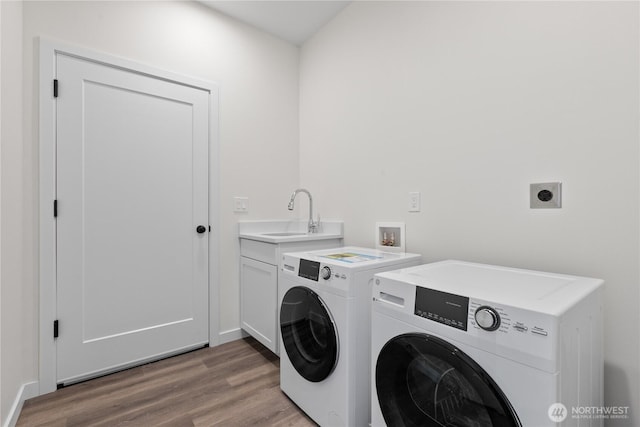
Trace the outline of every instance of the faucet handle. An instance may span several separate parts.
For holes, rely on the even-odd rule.
[[[310,221],[308,225],[308,229],[309,233],[316,233],[319,231],[320,223],[320,216],[318,213],[317,221],[314,221],[312,216],[311,218],[310,216]]]

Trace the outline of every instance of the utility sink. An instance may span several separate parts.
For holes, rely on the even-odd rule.
[[[343,238],[343,221],[323,221],[317,233],[307,233],[308,222],[304,220],[274,220],[272,221],[238,221],[239,238],[242,239],[274,244],[278,245],[286,243],[299,243],[298,248],[289,248],[302,250],[308,242],[324,240],[332,240],[338,243],[338,240]]]

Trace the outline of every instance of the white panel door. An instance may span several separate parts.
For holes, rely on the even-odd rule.
[[[60,93],[57,99],[57,317],[59,324],[57,343],[57,383],[71,382],[205,344],[208,340],[208,141],[209,95],[208,91],[58,53],[55,64]],[[197,232],[198,225],[205,225],[205,232]]]

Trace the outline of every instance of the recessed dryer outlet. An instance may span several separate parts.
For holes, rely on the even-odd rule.
[[[530,184],[530,208],[534,209],[555,208],[561,208],[561,182],[552,182],[550,183],[540,183]]]

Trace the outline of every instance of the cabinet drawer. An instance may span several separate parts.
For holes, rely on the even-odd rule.
[[[246,257],[273,265],[278,265],[279,263],[277,252],[278,245],[246,239],[240,239],[240,255]]]

